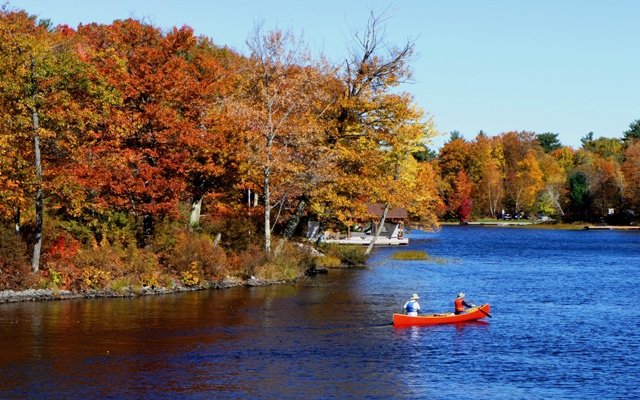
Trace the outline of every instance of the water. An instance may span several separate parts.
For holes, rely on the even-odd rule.
[[[0,305],[0,398],[121,399],[273,398],[362,398],[495,399],[620,399],[640,398],[640,315],[636,291],[640,276],[640,233],[616,231],[556,231],[510,228],[469,227],[446,227],[436,234],[412,232],[409,250],[424,250],[441,262],[391,261],[388,256],[397,248],[377,248],[367,269],[330,272],[303,285],[232,289],[132,299],[100,299]],[[473,303],[490,303],[493,318],[468,324],[397,328],[390,325],[391,317],[414,292],[420,294],[422,309],[431,312],[450,311],[457,291],[464,291]]]

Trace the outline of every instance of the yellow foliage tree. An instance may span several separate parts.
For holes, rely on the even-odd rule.
[[[523,160],[518,163],[518,171],[515,176],[514,189],[515,187],[516,213],[524,209],[531,209],[536,201],[538,194],[543,187],[543,174],[538,163],[536,154],[533,150],[529,150]]]
[[[344,88],[337,107],[335,137],[333,141],[340,173],[334,181],[330,190],[325,192],[326,197],[319,199],[324,205],[324,211],[334,213],[343,222],[351,217],[368,218],[365,203],[381,203],[386,205],[371,244],[373,245],[382,228],[388,209],[395,207],[406,207],[416,200],[408,189],[417,181],[420,171],[410,155],[423,148],[436,133],[430,119],[425,120],[424,111],[415,104],[412,96],[406,93],[399,93],[395,90],[400,84],[411,79],[409,64],[414,48],[413,42],[409,41],[401,47],[387,43],[384,35],[383,18],[372,13],[364,30],[353,34],[353,45],[343,71]]]
[[[277,30],[265,33],[261,25],[257,24],[247,43],[251,51],[251,57],[247,59],[235,109],[239,121],[244,124],[244,164],[245,178],[262,194],[264,221],[264,248],[267,254],[271,253],[273,214],[274,206],[279,211],[289,209],[292,198],[296,198],[316,182],[322,171],[322,155],[327,153],[319,137],[325,130],[321,123],[321,115],[331,102],[331,98],[324,89],[323,80],[327,79],[325,68],[321,63],[315,62],[306,48],[291,31]]]

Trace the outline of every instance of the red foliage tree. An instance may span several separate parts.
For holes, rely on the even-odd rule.
[[[464,198],[461,203],[461,204],[458,208],[457,212],[461,222],[464,222],[468,221],[468,220],[473,208],[473,204],[471,199],[468,198]]]
[[[109,109],[109,113],[102,126],[85,146],[80,173],[84,185],[94,193],[93,201],[97,208],[111,207],[125,211],[135,216],[140,225],[139,245],[146,245],[153,231],[154,220],[163,216],[178,217],[178,202],[186,198],[187,174],[195,169],[191,150],[202,144],[205,131],[202,127],[204,111],[202,91],[207,87],[190,58],[197,42],[190,27],[176,28],[165,34],[153,26],[129,19],[106,26],[94,24],[80,27],[78,32],[86,39],[88,59],[116,90],[117,103]]]

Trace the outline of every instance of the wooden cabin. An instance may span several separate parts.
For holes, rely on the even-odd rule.
[[[367,204],[367,211],[376,217],[369,220],[358,221],[348,226],[346,234],[337,232],[328,231],[320,232],[318,222],[309,222],[307,233],[307,237],[311,240],[320,240],[329,243],[369,245],[374,236],[383,213],[385,206],[384,204]],[[375,244],[376,245],[407,245],[408,241],[405,230],[405,221],[407,218],[407,211],[405,208],[398,207],[389,209],[386,216],[383,228]]]

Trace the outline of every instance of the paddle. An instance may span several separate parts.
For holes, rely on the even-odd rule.
[[[480,308],[481,307],[480,305],[477,309],[487,316],[487,317],[492,318],[492,316],[491,315]]]

